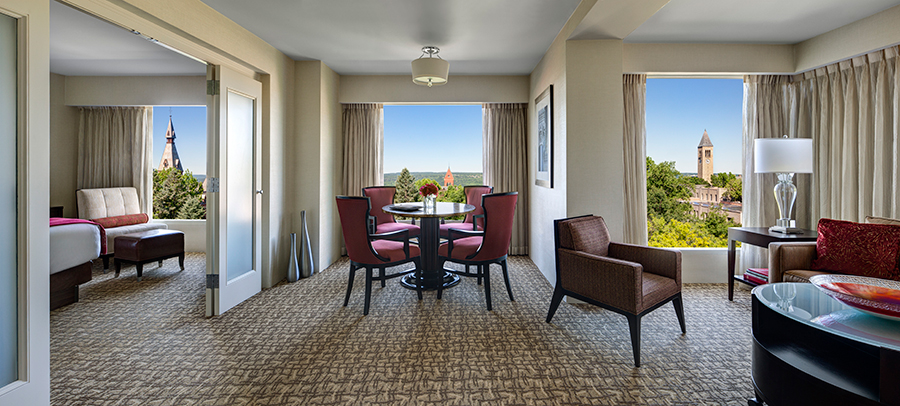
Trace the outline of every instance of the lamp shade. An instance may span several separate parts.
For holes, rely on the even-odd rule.
[[[754,140],[754,172],[759,173],[813,173],[813,146],[812,139],[806,138],[762,138]]]
[[[442,85],[447,83],[449,70],[449,62],[443,59],[430,57],[423,57],[412,61],[412,72],[413,82],[420,85],[426,85],[430,87],[434,85]]]

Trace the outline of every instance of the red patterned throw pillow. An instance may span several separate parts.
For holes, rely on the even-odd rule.
[[[90,220],[97,223],[106,228],[110,228],[145,223],[149,222],[149,216],[143,212],[139,214],[135,214],[118,216],[94,219]]]
[[[877,224],[869,224],[827,219],[821,219],[818,224],[818,234],[816,246],[817,257],[812,264],[812,269],[838,273],[887,279],[900,280],[900,272],[898,272],[898,256],[900,256],[900,226]]]

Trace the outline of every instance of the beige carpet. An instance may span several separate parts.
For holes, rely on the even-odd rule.
[[[256,296],[218,318],[204,318],[204,255],[188,254],[185,271],[179,272],[176,259],[167,260],[162,268],[146,266],[142,283],[135,280],[133,267],[127,267],[118,279],[94,266],[94,280],[81,287],[81,302],[51,312],[51,401],[53,405],[404,405],[408,404],[459,405],[629,405],[633,404],[744,405],[752,393],[750,381],[750,293],[739,289],[733,302],[727,302],[725,285],[684,285],[687,334],[682,336],[671,303],[645,317],[642,326],[642,367],[634,369],[626,317],[586,305],[562,304],[551,325],[544,322],[553,288],[527,257],[510,257],[510,274],[516,301],[508,301],[499,267],[492,277],[494,312],[486,312],[482,287],[468,277],[437,301],[432,291],[419,303],[414,292],[401,287],[394,278],[385,288],[374,287],[371,314],[362,317],[364,277],[358,274],[349,307],[342,307],[348,263],[345,259],[321,273],[292,284],[283,283]]]

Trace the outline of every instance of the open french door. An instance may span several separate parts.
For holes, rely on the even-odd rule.
[[[261,214],[260,116],[261,83],[221,66],[208,65],[207,72],[208,159],[207,206],[207,267],[206,316],[219,315],[261,291]]]

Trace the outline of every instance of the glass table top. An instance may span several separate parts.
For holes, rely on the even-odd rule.
[[[781,314],[818,329],[850,339],[876,346],[900,351],[900,321],[887,319],[862,312],[838,301],[829,296],[810,283],[774,283],[755,287],[751,292],[763,305]]]

